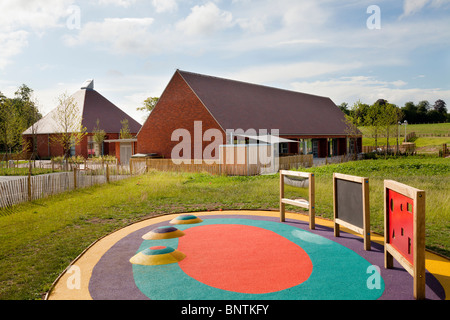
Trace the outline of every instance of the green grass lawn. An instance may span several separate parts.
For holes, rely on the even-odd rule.
[[[446,143],[446,144],[450,145],[450,136],[443,136],[450,134],[450,123],[442,123],[438,124],[423,124],[407,125],[407,133],[416,132],[417,138],[413,141],[416,145],[416,149],[417,153],[430,154],[437,154],[442,149],[442,145]],[[359,127],[363,134],[363,140],[362,142],[364,146],[375,146],[375,139],[370,137],[368,128],[364,127]],[[387,138],[377,138],[377,146],[382,146],[387,145]],[[396,145],[397,141],[396,137],[391,137],[388,144],[392,146]],[[399,141],[400,145],[403,141],[404,137],[404,127],[402,127],[401,134]],[[432,136],[418,136],[421,134],[434,135]]]
[[[406,128],[407,133],[415,132],[417,135],[422,134],[432,134],[438,136],[450,134],[450,123],[440,123],[438,124],[408,124]],[[365,135],[369,135],[369,129],[365,126],[357,128]],[[400,133],[402,137],[404,137],[405,127],[400,125]]]
[[[416,142],[416,147],[425,147],[430,146],[441,147],[443,146],[441,145],[445,143],[450,144],[450,137],[419,137],[414,140],[415,144]],[[371,146],[375,146],[375,139],[373,138],[369,138],[363,137],[363,145]],[[379,146],[383,146],[387,144],[387,139],[385,138],[378,138],[377,141],[377,145]],[[389,145],[393,146],[397,143],[395,138],[390,138],[389,141]],[[402,144],[403,140],[399,140],[399,144]]]
[[[163,214],[224,209],[269,209],[278,210],[279,192],[279,176],[237,177],[213,176],[206,174],[184,174],[151,172],[147,174],[105,185],[82,189],[0,211],[0,299],[40,299],[60,273],[85,249],[96,240],[121,228],[146,218]],[[450,163],[448,159],[426,157],[414,157],[401,159],[367,160],[307,169],[316,173],[316,216],[332,219],[333,214],[332,193],[332,171],[370,177],[371,227],[373,231],[383,234],[383,181],[386,177],[425,190],[427,198],[426,233],[426,244],[428,248],[450,257],[450,187],[448,183],[450,176]],[[286,186],[287,196],[307,196],[307,190]],[[300,208],[287,206],[287,210],[301,212]]]
[[[29,168],[10,168],[0,167],[0,176],[28,176],[29,172]],[[56,170],[41,168],[33,168],[31,174],[32,175],[38,175],[51,173],[56,172],[60,172],[60,170]]]

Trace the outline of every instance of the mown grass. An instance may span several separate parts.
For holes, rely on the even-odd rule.
[[[417,148],[432,147],[438,148],[442,148],[442,144],[450,144],[450,137],[418,137],[413,141],[416,145]],[[375,138],[369,138],[363,137],[363,142],[362,140],[364,146],[375,146]],[[387,145],[387,138],[377,138],[377,146],[383,146]],[[395,138],[389,138],[389,146],[396,146],[397,142]],[[402,145],[403,139],[399,139],[399,145]]]
[[[0,167],[0,176],[28,176],[29,172],[29,168],[10,168]],[[56,172],[55,170],[42,168],[33,168],[31,172],[31,175],[38,175],[51,173]]]
[[[446,135],[450,133],[450,123],[439,123],[435,124],[408,124],[406,130],[407,128],[407,133],[414,132],[417,134],[432,134],[436,136]],[[368,127],[361,127],[357,128],[361,130],[364,135],[369,135],[370,131]],[[405,130],[404,126],[400,126],[400,133],[403,137]]]
[[[21,205],[9,210],[0,211],[0,299],[40,299],[60,273],[87,247],[97,239],[125,226],[146,218],[163,214],[227,209],[278,209],[279,193],[279,176],[236,177],[213,176],[206,174],[186,174],[150,172],[151,173],[106,185],[84,189]],[[427,247],[450,257],[450,209],[449,188],[450,168],[448,159],[414,157],[401,159],[369,160],[307,169],[303,171],[315,171],[317,180],[316,191],[317,207],[316,211],[318,216],[331,219],[333,214],[331,177],[333,172],[338,172],[370,177],[371,223],[373,231],[383,233],[383,206],[382,191],[384,178],[393,179],[427,191]],[[286,187],[286,195],[307,197],[306,189]],[[296,211],[301,209],[287,206],[288,211]]]
[[[450,137],[446,135],[450,134],[450,123],[441,123],[437,124],[415,124],[407,126],[407,133],[415,132],[417,136],[413,141],[416,145],[416,149],[417,153],[430,154],[438,154],[438,150],[442,149],[442,144],[450,144]],[[359,128],[363,134],[363,138],[362,142],[364,146],[375,146],[375,139],[371,137],[369,128],[365,127],[359,127]],[[382,146],[387,145],[387,139],[380,136],[377,140],[377,145]],[[402,125],[400,132],[401,136],[399,140],[399,145],[404,141],[404,128]],[[389,145],[394,146],[396,145],[397,141],[396,137],[391,137],[389,140]],[[418,136],[422,134],[433,135],[431,136]]]

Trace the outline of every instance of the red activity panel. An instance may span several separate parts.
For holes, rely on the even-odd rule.
[[[417,299],[425,299],[425,192],[391,180],[385,180],[384,184],[385,204],[385,268],[393,268],[393,259],[399,262],[414,278],[414,297]]]
[[[412,199],[394,191],[388,189],[388,201],[389,213],[388,217],[389,219],[388,232],[389,242],[409,263],[413,264],[414,228],[413,209],[414,205]]]

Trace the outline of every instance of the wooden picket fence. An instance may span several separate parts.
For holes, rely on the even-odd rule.
[[[95,185],[108,183],[130,177],[130,171],[128,167],[110,166],[104,166],[106,167],[93,170],[79,170],[75,169],[70,172],[55,173],[33,176],[29,175],[24,177],[0,182],[0,208],[10,207],[14,205],[29,201],[33,201],[64,192],[73,190],[79,188],[89,187]]]
[[[386,151],[390,153],[396,153],[397,151],[397,145],[390,145],[388,149],[387,150],[387,146],[377,146],[377,148],[374,147],[376,146],[362,146],[362,152],[365,153],[377,152],[378,153],[385,153]],[[416,147],[415,143],[403,143],[398,146],[398,151],[402,154],[414,154],[416,149]]]
[[[184,172],[199,173],[203,172],[215,175],[246,176],[252,176],[261,174],[264,170],[265,166],[262,164],[243,164],[235,163],[231,164],[211,163],[200,161],[197,163],[193,160],[188,163],[182,163],[178,164],[170,159],[132,158],[130,161],[130,166],[133,172],[143,173],[149,170],[176,172]],[[278,158],[279,164],[278,162],[279,169],[288,170],[301,167],[313,167],[313,155],[295,155],[297,156],[282,157]]]

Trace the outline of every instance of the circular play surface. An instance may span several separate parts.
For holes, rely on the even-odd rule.
[[[364,250],[362,238],[351,233],[342,232],[340,237],[334,237],[332,227],[318,224],[315,230],[310,230],[306,220],[289,218],[282,224],[274,213],[266,213],[259,215],[243,212],[221,213],[190,215],[174,215],[152,219],[119,232],[98,242],[74,263],[81,271],[81,285],[78,291],[65,288],[64,284],[74,280],[75,273],[63,275],[55,286],[48,298],[59,299],[74,298],[112,300],[259,300],[337,300],[413,299],[413,279],[402,267],[396,266],[392,269],[384,269],[384,246],[373,240],[371,251]],[[426,299],[445,300],[445,288],[432,273],[427,272]]]

